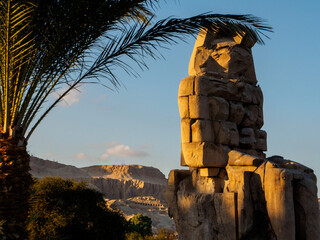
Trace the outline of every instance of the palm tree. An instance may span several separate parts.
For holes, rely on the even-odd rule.
[[[5,220],[3,227],[5,234],[10,234],[17,239],[23,239],[24,226],[27,210],[28,189],[31,183],[31,177],[29,173],[29,156],[26,150],[28,140],[36,128],[53,108],[72,90],[83,84],[94,82],[98,84],[101,78],[106,80],[100,83],[105,86],[117,88],[121,85],[113,71],[115,67],[120,68],[131,74],[136,74],[134,68],[129,65],[129,59],[140,68],[147,67],[144,57],[149,56],[155,58],[159,55],[156,48],[175,43],[186,35],[195,35],[202,27],[211,28],[217,31],[246,34],[254,40],[263,43],[261,36],[266,31],[271,31],[270,27],[266,26],[262,20],[250,15],[228,15],[204,14],[183,19],[175,18],[167,18],[153,23],[155,7],[160,0],[16,0],[0,0],[0,7],[0,172],[0,218]],[[66,89],[56,100],[48,104],[49,96],[59,89]]]

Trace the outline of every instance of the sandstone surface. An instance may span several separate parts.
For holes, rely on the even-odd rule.
[[[83,181],[89,184],[93,188],[101,192],[109,199],[125,199],[138,196],[153,196],[157,198],[163,199],[163,194],[167,181],[163,173],[162,173],[156,168],[137,165],[107,165],[93,166],[81,168],[77,168],[73,166],[58,163],[33,157],[31,157],[31,174],[38,179],[47,176],[59,176],[63,178],[71,178],[77,181]]]
[[[229,154],[228,164],[225,169],[228,174],[219,176],[215,167],[209,175],[209,169],[197,168],[191,170],[174,170],[170,172],[165,198],[169,205],[169,215],[174,218],[180,239],[187,240],[192,240],[199,236],[203,239],[241,239],[274,240],[278,239],[289,240],[309,239],[314,240],[319,239],[320,233],[319,209],[317,195],[316,177],[311,169],[292,161],[286,160],[278,156],[264,159],[232,150]]]
[[[232,34],[222,35],[218,32],[202,30],[197,38],[189,65],[189,76],[182,80],[179,87],[178,102],[181,119],[181,166],[188,166],[190,170],[174,170],[170,171],[165,197],[169,207],[169,214],[175,221],[180,240],[204,239],[239,240],[320,240],[319,209],[317,195],[316,177],[311,169],[300,164],[279,156],[266,158],[267,142],[267,133],[261,129],[264,123],[263,116],[263,94],[257,83],[251,49],[254,44],[246,35]]]
[[[267,148],[266,135],[259,134],[263,125],[263,95],[261,89],[257,84],[251,48],[255,44],[242,36],[236,35],[224,36],[208,31],[201,31],[196,41],[189,65],[189,76],[182,80],[179,87],[178,102],[181,120],[182,164],[192,167],[226,167],[229,149],[240,149],[244,152],[264,157],[264,152]]]

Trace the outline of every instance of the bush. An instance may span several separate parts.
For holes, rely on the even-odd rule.
[[[145,238],[139,233],[135,232],[131,232],[126,234],[126,238],[124,239],[129,240],[145,240]]]
[[[71,180],[65,180],[58,178],[49,177],[38,181],[33,185],[30,200],[30,208],[27,223],[27,229],[29,233],[29,239],[33,240],[70,239],[111,239],[118,240],[125,238],[126,226],[126,221],[119,211],[112,210],[107,208],[102,194],[94,190],[87,188],[84,183],[77,183]]]
[[[145,236],[152,235],[152,219],[147,216],[145,216],[140,213],[131,218],[129,221],[129,232],[135,232],[140,234],[144,237]]]
[[[177,239],[172,232],[169,232],[164,228],[158,230],[158,234],[151,236],[152,235],[144,236],[143,236],[139,233],[135,232],[127,233],[126,236],[126,240],[173,240]]]
[[[172,240],[176,239],[174,235],[174,233],[170,232],[169,232],[164,228],[160,229],[159,228],[157,236],[153,239],[158,240]]]

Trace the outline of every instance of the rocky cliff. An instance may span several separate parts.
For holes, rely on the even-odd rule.
[[[163,192],[166,186],[167,181],[163,173],[159,170],[155,168],[137,165],[105,165],[93,166],[82,168],[78,168],[74,166],[61,164],[47,160],[43,160],[35,157],[31,157],[31,173],[34,177],[39,178],[50,176],[59,176],[63,178],[71,178],[77,181],[82,181],[87,182],[89,186],[101,192],[109,199],[125,199],[140,196],[152,196],[159,199],[163,199]]]
[[[103,193],[107,201],[108,207],[121,210],[128,220],[134,215],[139,213],[148,216],[152,219],[152,227],[154,232],[164,227],[170,231],[175,231],[175,225],[173,221],[168,215],[168,210],[167,205],[163,199],[163,193],[167,184],[167,180],[162,172],[156,168],[137,165],[102,165],[80,168],[34,157],[31,157],[31,173],[34,177],[39,178],[50,176],[59,176],[63,178],[71,178],[77,181],[84,181],[91,187]]]

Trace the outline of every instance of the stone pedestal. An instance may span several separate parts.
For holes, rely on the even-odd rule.
[[[215,171],[214,176],[204,176],[202,169],[184,170],[174,170],[170,171],[168,186],[165,194],[165,198],[169,206],[169,214],[175,221],[179,237],[184,240],[205,239],[237,240],[241,239],[252,240],[298,240],[302,239],[313,240],[319,239],[320,233],[316,178],[312,170],[300,164],[278,157],[263,159],[234,151],[230,151],[225,174]]]

